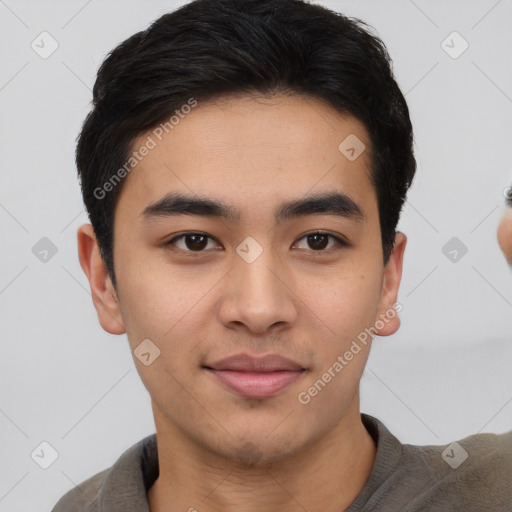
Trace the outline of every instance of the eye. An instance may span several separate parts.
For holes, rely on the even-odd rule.
[[[349,244],[340,238],[332,234],[324,232],[319,231],[305,235],[299,240],[305,239],[310,248],[315,252],[328,252],[328,250],[333,248],[337,246],[340,247],[345,247],[349,245]],[[333,240],[333,244],[329,246],[329,239]]]
[[[167,246],[171,246],[185,252],[194,253],[199,253],[204,252],[209,248],[216,248],[216,241],[211,237],[204,233],[188,232],[176,236],[164,244]],[[318,231],[303,236],[298,240],[305,240],[307,245],[315,252],[327,252],[336,247],[346,247],[350,245],[341,238],[329,233]],[[213,245],[208,246],[210,241]],[[304,249],[304,247],[299,247],[299,249]]]
[[[165,245],[168,246],[174,246],[183,251],[188,252],[203,252],[207,248],[213,248],[208,246],[208,241],[212,241],[215,242],[213,238],[203,233],[196,233],[190,232],[188,233],[184,233],[175,237],[168,241]]]

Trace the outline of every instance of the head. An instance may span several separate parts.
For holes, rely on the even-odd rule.
[[[509,187],[505,190],[506,200],[506,208],[500,220],[497,231],[497,237],[499,245],[509,265],[512,266],[512,202],[511,187]]]
[[[371,344],[365,329],[385,337],[399,328],[396,304],[406,237],[395,229],[415,170],[412,130],[407,105],[394,79],[384,43],[362,22],[299,0],[197,0],[161,18],[114,49],[100,67],[94,89],[93,107],[78,138],[76,158],[84,200],[92,225],[81,226],[78,233],[80,263],[88,276],[101,325],[114,335],[126,332],[133,351],[147,338],[158,357],[146,366],[135,356],[137,368],[151,396],[157,425],[169,424],[198,443],[234,458],[248,440],[256,444],[266,461],[296,451],[324,435],[358,407],[358,387]],[[280,354],[298,363],[305,370],[298,381],[272,397],[246,398],[220,385],[205,368],[226,356],[242,353],[253,355]],[[306,392],[329,370],[331,378],[319,392]],[[283,410],[296,411],[273,436],[266,436],[284,417]],[[343,367],[333,367],[347,353]]]

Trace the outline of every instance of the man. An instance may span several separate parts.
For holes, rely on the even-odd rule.
[[[511,190],[510,186],[506,191],[506,204],[507,206],[500,220],[497,231],[497,237],[499,245],[506,259],[508,264],[512,266],[512,201]]]
[[[360,22],[300,0],[197,0],[159,19],[118,46],[101,65],[94,89],[94,107],[84,123],[77,147],[77,162],[84,199],[92,223],[78,229],[79,259],[90,285],[101,326],[111,334],[127,334],[138,372],[151,397],[156,432],[126,451],[115,464],[64,495],[53,512],[93,511],[248,511],[497,511],[512,510],[512,434],[480,434],[446,446],[403,446],[379,420],[359,411],[359,385],[374,334],[389,336],[400,328],[398,294],[407,237],[395,228],[415,171],[412,129],[406,103],[392,75],[389,57],[382,42]]]

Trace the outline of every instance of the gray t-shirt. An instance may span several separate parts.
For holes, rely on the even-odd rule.
[[[379,420],[362,412],[361,417],[364,425],[376,443],[377,449],[376,458],[368,480],[358,496],[345,512],[512,512],[512,431],[502,434],[476,434],[447,445],[419,446],[401,443]],[[159,475],[156,433],[143,439],[123,453],[113,466],[88,479],[64,495],[51,512],[150,512],[146,493]]]

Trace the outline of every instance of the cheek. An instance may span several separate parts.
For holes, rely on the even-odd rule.
[[[332,276],[331,279],[315,283],[315,287],[311,285],[309,293],[305,296],[306,290],[301,291],[302,295],[309,298],[305,302],[310,309],[328,338],[335,339],[336,348],[340,349],[350,340],[356,338],[358,334],[374,323],[378,311],[380,284],[377,276],[358,272],[344,278]]]
[[[311,374],[299,391],[297,401],[304,406],[304,413],[319,417],[324,417],[324,421],[334,425],[353,401],[370,351],[371,335],[364,330],[373,325],[378,311],[379,288],[376,283],[377,276],[370,277],[354,273],[354,277],[344,279],[332,280],[322,286],[316,286],[310,296],[315,322],[320,318],[320,328],[315,331],[317,341],[315,345],[317,357],[316,363]],[[326,417],[326,410],[330,411]]]
[[[124,285],[120,289],[123,317],[133,358],[142,382],[153,398],[162,406],[168,405],[174,407],[179,407],[174,398],[181,396],[182,390],[179,383],[188,381],[193,372],[193,367],[198,366],[200,352],[199,348],[202,342],[201,334],[204,330],[204,312],[200,311],[201,298],[204,294],[204,290],[196,290],[180,286],[180,280],[165,279],[155,276],[150,272],[144,275],[138,272],[125,279],[121,275],[118,281]],[[142,342],[147,339],[151,340],[149,352],[157,354],[148,366],[138,354],[142,354]]]
[[[136,250],[125,250],[116,262],[116,272],[122,306],[123,317],[130,331],[135,334],[151,338],[164,339],[172,335],[175,326],[188,319],[189,314],[208,288],[208,279],[202,283],[197,281],[188,269],[178,270],[172,269],[160,252],[141,248]]]
[[[498,227],[497,236],[499,245],[508,260],[511,261],[512,259],[512,209],[507,210]]]

